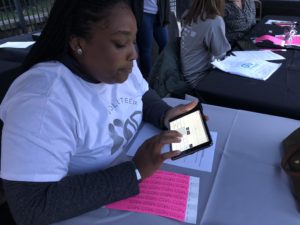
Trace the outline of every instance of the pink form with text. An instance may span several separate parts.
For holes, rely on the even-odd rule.
[[[132,211],[151,214],[158,215],[175,219],[181,221],[186,221],[186,211],[188,199],[190,180],[190,176],[164,171],[158,171],[150,177],[144,180],[140,184],[140,193],[136,196],[123,200],[110,204],[105,207],[113,209]]]

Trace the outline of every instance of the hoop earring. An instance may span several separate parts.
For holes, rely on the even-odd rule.
[[[79,47],[76,51],[78,55],[82,55],[83,54],[83,50],[80,48]]]

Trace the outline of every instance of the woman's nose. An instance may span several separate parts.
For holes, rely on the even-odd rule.
[[[138,57],[137,45],[135,44],[133,44],[131,48],[129,56],[129,60],[136,60]]]

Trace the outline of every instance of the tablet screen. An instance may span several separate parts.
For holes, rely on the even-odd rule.
[[[180,143],[172,143],[171,145],[171,149],[173,150],[177,150],[184,151],[195,148],[200,147],[205,144],[211,142],[205,122],[203,120],[200,110],[195,110],[197,111],[192,111],[192,112],[170,121],[170,129],[172,130],[176,130],[182,134],[183,135],[182,140]]]

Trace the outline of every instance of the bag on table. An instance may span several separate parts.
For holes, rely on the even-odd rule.
[[[282,167],[290,178],[292,182],[293,186],[293,193],[297,201],[300,203],[300,128],[299,128],[294,131],[287,137],[283,140],[283,144],[284,152],[281,164]]]

